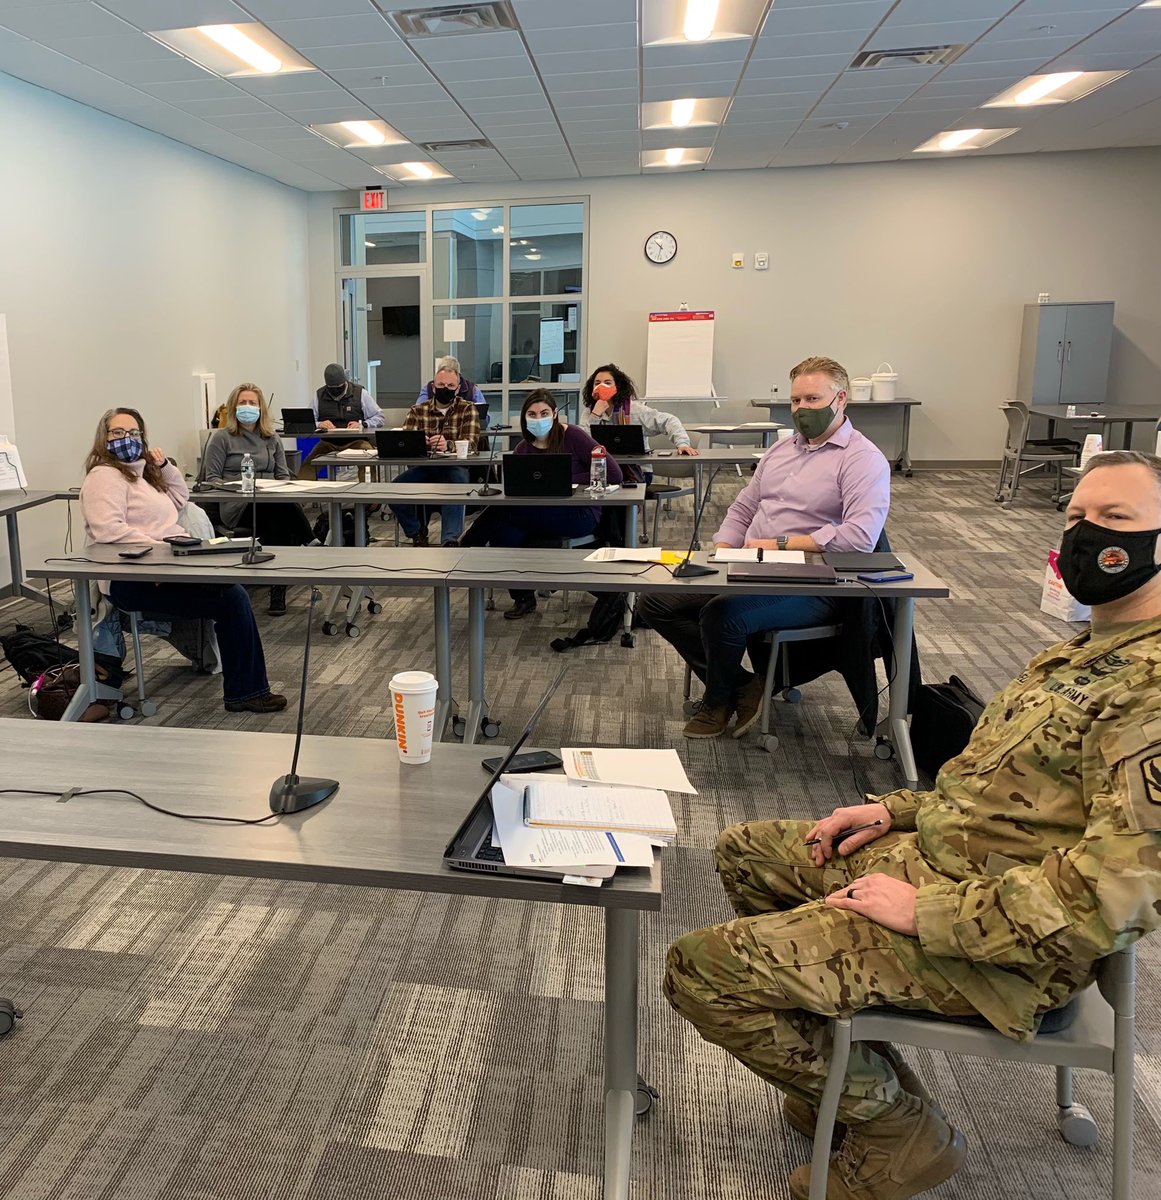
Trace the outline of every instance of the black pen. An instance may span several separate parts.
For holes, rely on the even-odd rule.
[[[842,831],[838,834],[832,840],[839,842],[856,833],[883,825],[882,818],[869,823],[852,827]],[[804,842],[804,845],[813,845],[818,844],[823,840],[820,838],[813,838]]]

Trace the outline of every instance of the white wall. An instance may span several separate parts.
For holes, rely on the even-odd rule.
[[[105,409],[122,402],[143,410],[152,440],[192,471],[203,417],[192,373],[214,372],[222,401],[236,382],[254,381],[275,394],[275,406],[304,403],[308,392],[307,208],[306,194],[0,73],[0,312],[7,313],[16,427],[12,429],[32,488],[77,486],[97,419]],[[25,558],[60,551],[64,533],[63,505],[21,516]]]
[[[1056,300],[1111,299],[1118,302],[1110,395],[1121,402],[1149,403],[1161,398],[1161,218],[1161,150],[1146,149],[761,171],[711,172],[500,187],[433,186],[392,189],[389,204],[474,202],[558,195],[590,194],[589,272],[586,283],[588,365],[614,359],[642,384],[647,311],[688,304],[718,310],[714,379],[719,394],[741,399],[768,394],[772,382],[788,395],[787,370],[808,353],[832,354],[854,374],[868,373],[884,358],[900,372],[899,393],[922,400],[912,428],[912,454],[919,460],[997,460],[1004,435],[997,405],[1014,394],[1022,307],[1045,290]],[[311,279],[315,315],[312,375],[334,355],[333,212],[346,198],[312,197]],[[676,260],[660,268],[644,260],[644,238],[657,228],[672,231],[680,243]],[[771,270],[755,273],[751,256],[760,249],[771,253]],[[729,266],[732,250],[744,250],[748,265],[739,272]],[[1142,429],[1140,445],[1153,443]]]

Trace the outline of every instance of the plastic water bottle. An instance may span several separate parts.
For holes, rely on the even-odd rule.
[[[591,456],[589,491],[595,493],[603,493],[607,488],[608,469],[607,462],[607,449],[598,443],[594,446]]]
[[[241,465],[241,472],[242,494],[247,495],[254,495],[256,487],[255,480],[256,473],[252,455],[246,452]]]

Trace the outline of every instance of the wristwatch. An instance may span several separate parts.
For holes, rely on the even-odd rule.
[[[786,551],[789,538],[788,535],[778,535],[775,540],[779,551]]]

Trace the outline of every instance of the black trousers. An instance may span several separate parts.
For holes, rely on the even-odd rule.
[[[257,536],[264,545],[279,546],[307,546],[314,538],[311,526],[301,506],[294,502],[280,503],[260,503],[255,506],[257,517]]]

